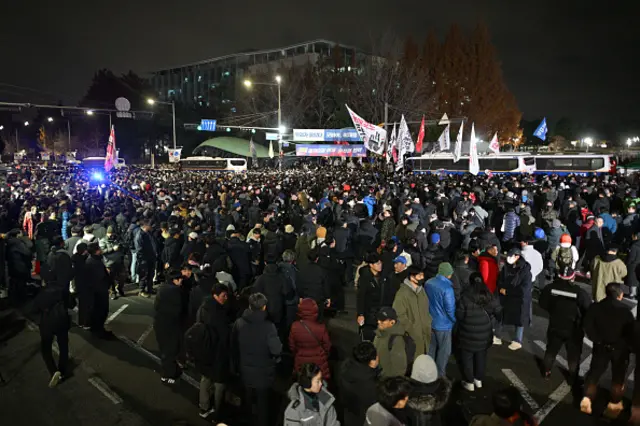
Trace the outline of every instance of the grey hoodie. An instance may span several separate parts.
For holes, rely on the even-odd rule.
[[[305,398],[302,387],[298,384],[294,383],[289,390],[287,394],[290,401],[285,411],[284,420],[284,426],[298,426],[302,425],[309,426],[340,426],[334,405],[335,399],[333,395],[326,390],[326,383],[323,387],[318,395],[319,411],[315,411],[312,407],[307,407]]]

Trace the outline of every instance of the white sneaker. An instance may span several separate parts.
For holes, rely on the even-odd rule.
[[[475,379],[474,378],[474,382],[475,388],[480,389],[483,387],[482,381]]]
[[[472,383],[467,383],[469,382],[462,381],[462,385],[464,389],[470,392],[474,392],[475,388],[474,384]]]
[[[518,350],[522,348],[522,344],[518,342],[514,341],[507,347],[511,350],[514,351]]]
[[[502,340],[499,338],[495,336],[493,338],[493,345],[502,345]]]
[[[58,384],[62,377],[60,372],[58,371],[56,371],[51,378],[49,384],[49,388],[54,388]]]

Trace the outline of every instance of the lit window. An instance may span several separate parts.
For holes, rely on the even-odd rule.
[[[169,97],[173,97],[175,94],[175,90],[168,90],[168,95]]]
[[[188,82],[188,77],[185,77],[184,81],[187,82]]]
[[[202,76],[199,75],[198,78],[198,82],[201,82],[202,80]]]
[[[211,88],[214,89],[216,88],[216,84],[211,84]]]
[[[229,71],[225,71],[224,74],[225,78],[226,77],[230,76],[230,72]]]

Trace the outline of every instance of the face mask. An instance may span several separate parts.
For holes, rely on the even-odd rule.
[[[508,257],[507,260],[508,264],[512,265],[515,264],[516,260],[516,258],[514,257]]]

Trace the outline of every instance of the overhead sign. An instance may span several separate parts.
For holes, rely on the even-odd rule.
[[[341,157],[366,157],[366,150],[364,145],[308,145],[298,144],[296,147],[296,156],[318,156]]]
[[[217,120],[207,119],[202,119],[201,122],[200,126],[200,130],[205,131],[209,131],[213,132],[216,131]]]
[[[328,142],[337,141],[358,142],[362,141],[357,131],[353,128],[346,129],[293,129],[293,141],[309,142],[322,141]]]
[[[266,140],[273,141],[278,140],[280,136],[279,133],[274,133],[268,132],[264,135],[266,136]]]

